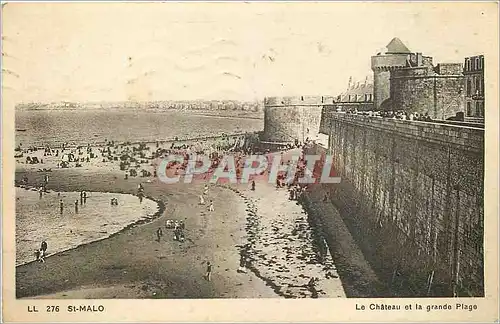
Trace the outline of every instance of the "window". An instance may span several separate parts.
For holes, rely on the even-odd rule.
[[[477,78],[475,80],[475,93],[479,95],[483,92],[481,92],[480,80],[481,79]]]
[[[467,86],[466,93],[467,91],[467,96],[471,96],[472,90],[472,83],[470,79],[468,79],[467,82]]]
[[[484,104],[484,102],[481,102],[481,106],[480,104],[481,108],[481,116],[484,117],[485,117]]]
[[[471,102],[467,102],[467,110],[466,112],[467,116],[472,116],[471,107]]]
[[[480,102],[476,102],[475,107],[476,105],[476,116],[481,117],[482,115],[481,116],[481,111]]]

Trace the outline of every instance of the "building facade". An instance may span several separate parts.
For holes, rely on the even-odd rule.
[[[465,58],[463,73],[465,80],[465,116],[466,120],[471,121],[484,122],[484,116],[485,112],[484,107],[485,100],[484,99],[484,56],[482,55]]]

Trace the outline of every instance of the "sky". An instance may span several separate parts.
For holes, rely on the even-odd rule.
[[[297,95],[336,95],[346,89],[349,77],[361,81],[371,74],[370,59],[394,37],[399,37],[410,50],[434,57],[434,62],[463,62],[464,57],[480,54],[490,54],[497,58],[498,42],[494,39],[498,29],[497,3],[339,3],[157,3],[9,3],[2,9],[2,77],[3,95],[13,102],[160,100],[219,99],[260,100],[266,96]]]

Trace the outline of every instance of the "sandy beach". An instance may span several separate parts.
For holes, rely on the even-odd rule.
[[[274,297],[297,298],[346,297],[346,292],[325,239],[311,225],[307,214],[298,202],[290,199],[286,189],[258,180],[255,192],[246,184],[211,184],[205,201],[213,200],[215,211],[210,211],[198,201],[205,183],[179,184],[164,184],[154,177],[124,177],[124,171],[118,168],[119,161],[94,159],[78,168],[72,167],[41,172],[45,168],[54,167],[57,157],[45,156],[44,164],[17,163],[16,182],[27,176],[31,183],[42,183],[44,174],[50,174],[49,190],[68,192],[88,191],[93,192],[136,194],[138,185],[143,184],[145,196],[163,206],[155,217],[132,225],[108,238],[82,245],[48,257],[45,263],[34,262],[18,266],[16,270],[16,297],[21,298],[251,298]],[[186,225],[184,242],[174,241],[172,230],[165,227],[166,220],[182,220]],[[212,280],[208,281],[204,278],[207,260],[212,263]],[[154,167],[147,163],[140,163],[140,167],[153,171]],[[163,236],[157,241],[156,230],[162,228]],[[244,262],[244,271],[238,268]],[[311,280],[317,281],[313,286]]]
[[[243,204],[238,204],[240,198],[230,191],[214,187],[211,193],[216,201],[235,202],[231,204],[216,204],[216,213],[209,215],[205,209],[198,205],[198,193],[203,188],[186,185],[181,188],[169,187],[162,183],[153,182],[144,186],[146,196],[165,201],[167,207],[161,216],[149,223],[127,229],[105,240],[85,245],[47,258],[46,263],[32,263],[17,267],[17,297],[39,296],[44,297],[90,298],[97,295],[101,298],[200,298],[227,297],[273,297],[273,291],[251,274],[238,275],[239,255],[236,246],[244,233],[245,222]],[[51,182],[61,188],[70,191],[85,184],[88,190],[109,192],[118,190],[125,193],[133,193],[141,179],[125,180],[116,178],[111,174],[102,174],[85,172],[70,169],[52,173]],[[172,233],[167,232],[160,242],[156,241],[155,231],[159,227],[164,227],[166,219],[184,219],[186,226],[186,242],[180,243],[172,240]],[[211,283],[203,279],[205,268],[204,264],[208,259],[214,264],[213,277]],[[235,213],[235,206],[241,206],[241,213]]]

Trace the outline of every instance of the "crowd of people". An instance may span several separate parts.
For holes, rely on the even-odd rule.
[[[165,221],[165,230],[169,230],[173,229],[173,240],[176,241],[181,242],[181,243],[185,241],[185,234],[184,236],[185,225],[184,221],[180,220],[170,220],[170,219]],[[156,232],[157,237],[157,241],[160,242],[163,235],[163,230],[160,226]]]
[[[413,113],[409,113],[404,111],[382,111],[379,113],[381,117],[386,118],[405,120],[427,121],[432,121],[432,119],[428,113],[423,114],[419,114],[418,112]]]
[[[183,143],[179,144],[173,143],[166,149],[159,146],[146,158],[150,160],[170,154],[176,154],[184,156],[184,163],[174,162],[168,166],[186,170],[188,160],[193,153],[202,154],[209,153],[211,165],[207,174],[214,172],[221,162],[225,155],[230,154],[235,158],[236,172],[237,179],[241,179],[247,157],[254,154],[263,152],[261,147],[242,145],[236,141],[225,141],[214,146],[208,142],[201,145],[188,145]],[[278,178],[277,187],[282,188],[287,187],[290,193],[290,200],[298,200],[305,187],[304,185],[298,183],[298,178],[304,175],[305,161],[301,155],[295,177],[290,181],[285,174],[281,173]],[[159,243],[166,232],[172,231],[174,241],[185,242],[185,223],[181,220],[167,220],[164,227],[156,228],[156,238]],[[86,148],[87,157],[78,160],[86,163],[90,153],[94,159],[99,157],[115,161],[121,154],[115,150],[116,146],[113,142],[109,142],[105,147],[98,149],[99,155],[94,153],[90,147],[76,149],[72,154],[79,156]],[[215,212],[214,200],[210,196],[210,189],[207,183],[199,196],[201,206],[209,213]],[[78,200],[74,201],[75,214],[79,212],[78,207],[86,204],[89,196],[87,192],[81,191]],[[48,244],[44,241],[43,245],[36,253],[37,260],[44,263]],[[205,279],[210,282],[213,266],[210,261],[206,261]],[[44,151],[44,155],[52,155],[59,156],[67,148],[63,147],[60,151],[48,148]],[[129,158],[135,156],[139,158],[145,157],[143,151],[145,147],[140,147],[129,154]],[[40,186],[40,199],[47,190],[48,175],[46,175],[43,182]],[[138,199],[142,202],[144,195],[144,187],[141,182],[137,188]],[[64,201],[60,198],[59,203],[60,215],[64,213],[66,207]],[[285,150],[298,147],[303,144],[297,142],[281,149]],[[250,183],[250,190],[257,191],[255,178]],[[117,198],[112,198],[110,202],[112,206],[118,205]],[[69,155],[68,160],[73,162],[78,161],[76,157]],[[25,175],[22,180],[23,185],[28,185],[28,180]],[[238,272],[247,272],[241,264]],[[271,153],[271,149],[266,149],[264,153]],[[269,170],[263,170],[261,175],[265,174]],[[282,160],[282,164],[292,162]],[[206,175],[205,180],[210,180]],[[156,176],[156,169],[153,174]]]
[[[411,113],[402,110],[394,111],[365,111],[349,110],[345,113],[352,114],[363,115],[373,117],[379,117],[384,118],[404,120],[425,121],[429,122],[434,121],[427,112],[422,114],[417,112]]]

